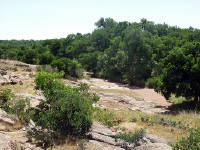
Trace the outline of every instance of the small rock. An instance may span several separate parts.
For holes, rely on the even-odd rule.
[[[138,141],[137,141],[136,145],[139,146],[149,143],[151,143],[150,140],[145,137],[143,137],[143,138]]]
[[[3,75],[3,80],[4,78],[5,82],[10,83],[11,81],[10,80],[10,76],[8,75]]]
[[[5,123],[10,125],[14,125],[16,123],[14,121],[10,119],[8,114],[6,112],[1,109],[0,110],[0,121],[1,121]]]
[[[150,134],[146,134],[145,137],[147,139],[152,143],[162,143],[167,144],[167,141],[155,135]]]
[[[30,119],[29,126],[30,127],[32,128],[35,127],[35,124],[32,119]]]

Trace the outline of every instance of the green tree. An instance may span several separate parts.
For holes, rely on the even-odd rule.
[[[36,50],[32,49],[29,49],[25,51],[23,56],[23,60],[25,63],[32,64],[37,64],[39,61],[38,56],[38,52]]]
[[[93,52],[91,53],[84,53],[80,55],[78,61],[79,59],[79,61],[86,70],[94,72],[95,75],[97,68],[97,61],[99,53],[100,52]]]
[[[57,68],[60,71],[64,71],[65,73],[65,78],[67,75],[70,76],[79,78],[82,77],[83,73],[83,72],[81,64],[77,63],[79,62],[75,60],[71,60],[68,58],[59,58],[61,59],[54,60],[51,64],[52,66]]]
[[[200,43],[187,43],[184,47],[180,48],[175,48],[171,50],[168,56],[162,60],[162,72],[160,76],[160,85],[159,83],[155,91],[161,91],[164,96],[168,99],[169,98],[171,94],[175,94],[177,96],[183,96],[189,99],[193,97],[194,100],[198,102],[200,94],[200,88],[199,90],[200,84],[199,80],[200,78],[200,73],[199,75],[200,69]]]
[[[128,58],[127,70],[124,76],[124,80],[130,84],[133,84],[144,85],[144,81],[149,77],[150,77],[151,69],[151,57],[152,53],[150,45],[145,41],[145,33],[140,30],[136,29],[131,29],[131,28],[125,32],[127,32],[125,39],[125,50],[127,54]]]
[[[96,30],[92,33],[91,37],[91,41],[95,48],[99,51],[103,51],[107,48],[109,47],[109,41],[110,43],[109,34],[104,30],[106,29],[101,28]]]
[[[39,60],[40,64],[51,64],[51,63],[55,58],[53,54],[48,51],[47,51],[43,53],[39,56]]]

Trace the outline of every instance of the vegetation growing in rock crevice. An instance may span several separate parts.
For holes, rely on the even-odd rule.
[[[117,140],[121,139],[127,142],[131,143],[136,144],[136,142],[137,142],[143,138],[145,134],[145,130],[143,129],[138,129],[140,130],[136,130],[134,133],[130,132],[126,133],[120,133],[116,135],[115,139]]]
[[[30,119],[30,108],[29,110],[30,106],[30,100],[28,99],[18,99],[14,101],[14,100],[16,96],[12,93],[13,92],[9,89],[1,91],[0,92],[0,108],[7,112],[7,113],[16,115],[18,120],[23,124],[25,124],[29,123]]]

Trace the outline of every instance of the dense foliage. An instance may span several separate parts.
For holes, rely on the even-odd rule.
[[[88,90],[89,90],[88,86],[84,84],[80,84],[80,86],[76,87],[66,86],[62,81],[58,79],[61,75],[57,73],[52,74],[45,72],[39,72],[36,76],[35,81],[36,85],[36,89],[41,89],[45,97],[45,101],[41,102],[37,107],[39,108],[34,110],[33,119],[36,123],[38,125],[46,129],[52,130],[57,132],[64,136],[68,135],[77,136],[82,136],[86,134],[89,130],[92,124],[92,103],[98,100],[98,97],[94,94],[89,93]]]
[[[18,41],[14,40],[8,41],[0,41],[0,58],[16,59],[27,63],[38,64],[49,64],[65,72],[65,76],[82,77],[82,68],[88,71],[93,71],[95,76],[100,77],[119,82],[142,86],[146,85],[154,88],[162,93],[167,99],[172,93],[178,96],[183,96],[190,99],[191,98],[198,100],[200,95],[199,87],[200,83],[199,79],[200,71],[200,30],[192,28],[182,29],[176,26],[170,26],[166,24],[156,24],[143,18],[139,23],[135,22],[131,23],[126,21],[122,22],[117,22],[110,18],[102,18],[95,23],[96,28],[92,33],[84,34],[77,33],[68,35],[67,38],[36,41],[30,40],[31,41],[24,40]]]

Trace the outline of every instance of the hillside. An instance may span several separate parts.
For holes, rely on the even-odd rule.
[[[93,125],[86,138],[73,140],[69,138],[65,140],[64,144],[53,145],[52,149],[67,149],[71,150],[78,149],[92,150],[111,149],[118,149],[123,150],[132,149],[141,150],[145,148],[149,150],[158,149],[158,150],[171,149],[166,143],[170,144],[175,142],[178,138],[186,135],[191,127],[194,127],[200,125],[199,114],[182,112],[176,115],[171,115],[171,110],[167,109],[172,104],[162,96],[151,89],[145,88],[140,88],[118,83],[110,82],[106,80],[91,77],[86,74],[84,78],[76,81],[72,81],[64,78],[63,81],[66,85],[76,86],[80,83],[86,83],[90,86],[90,90],[96,93],[100,98],[99,102],[92,104],[96,109],[93,114]],[[39,90],[35,90],[35,85],[34,81],[37,65],[31,65],[16,61],[4,60],[0,60],[0,92],[9,89],[17,96],[11,99],[16,102],[19,99],[26,98],[30,99],[30,107],[35,108],[40,102],[44,101],[45,98]],[[25,149],[43,149],[38,145],[38,141],[29,141],[26,134],[31,128],[35,128],[35,124],[32,120],[27,126],[23,124],[17,119],[15,114],[8,114],[1,109],[0,118],[0,129],[1,131],[0,136],[2,144],[1,144],[0,149],[18,149],[22,147]],[[145,129],[145,135],[136,144],[130,144],[124,141],[115,141],[114,137],[120,133],[136,132],[141,129]],[[3,142],[5,141],[10,141],[7,143]]]

